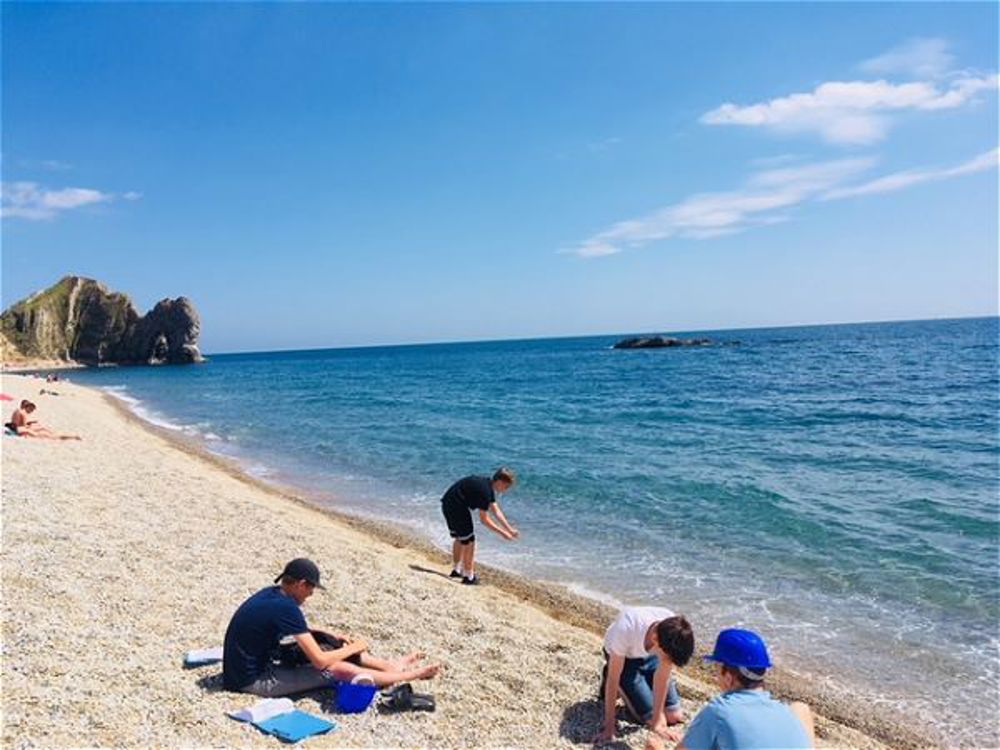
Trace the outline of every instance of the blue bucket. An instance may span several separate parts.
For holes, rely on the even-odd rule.
[[[336,704],[337,710],[343,713],[362,713],[370,706],[380,689],[378,686],[370,684],[356,684],[339,682],[336,686]]]

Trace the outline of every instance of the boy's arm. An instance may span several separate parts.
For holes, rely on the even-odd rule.
[[[480,519],[484,525],[505,539],[510,540],[514,538],[509,532],[498,525],[485,510],[479,510]]]
[[[595,744],[599,744],[614,741],[617,727],[616,714],[616,707],[619,684],[625,661],[624,657],[620,655],[609,653],[604,693],[604,718],[602,730],[595,738]]]
[[[329,638],[333,638],[337,640],[343,641],[346,643],[355,639],[346,634],[342,633],[324,630],[319,630],[312,628],[309,630],[314,634],[320,634]]]
[[[664,708],[668,686],[672,671],[672,665],[665,664],[661,661],[654,674],[653,689],[653,713],[649,723],[649,728],[656,734],[676,742],[681,739],[680,733],[669,729],[664,713]]]
[[[788,705],[790,709],[802,723],[807,735],[809,742],[808,748],[813,748],[815,744],[815,723],[811,709],[807,704],[800,702],[794,702]]]
[[[356,654],[366,651],[369,646],[362,640],[350,642],[337,649],[330,651],[323,651],[311,633],[307,632],[293,636],[297,643],[310,662],[316,669],[323,670],[336,663],[344,660]]]
[[[498,502],[491,503],[490,509],[500,522],[500,523],[513,538],[517,538],[519,535],[519,531],[509,523]]]
[[[690,722],[682,739],[675,750],[709,750],[718,746],[718,732],[720,721],[717,711],[717,707],[714,702],[710,702]]]

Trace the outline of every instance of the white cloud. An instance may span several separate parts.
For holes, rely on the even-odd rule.
[[[907,74],[917,78],[937,78],[952,70],[954,58],[948,51],[948,41],[936,38],[914,38],[876,57],[864,61],[859,67],[862,71],[875,75]]]
[[[894,173],[861,183],[854,182],[874,166],[876,160],[869,158],[842,159],[755,172],[738,190],[697,194],[639,218],[620,222],[580,243],[576,248],[563,251],[587,258],[611,255],[669,238],[703,240],[738,233],[753,227],[776,224],[791,220],[790,211],[800,204],[896,191],[922,183],[952,178],[996,168],[998,164],[998,150],[994,149],[951,168],[912,170]]]
[[[869,144],[884,139],[891,124],[890,114],[910,110],[926,111],[957,108],[971,101],[979,92],[997,89],[1000,78],[994,74],[981,77],[966,77],[954,79],[944,89],[928,82],[892,83],[884,80],[821,83],[812,92],[794,94],[747,106],[726,103],[702,116],[700,122],[711,125],[737,125],[767,128],[780,133],[816,133],[829,142],[839,144]]]
[[[0,184],[0,217],[7,219],[18,218],[29,220],[46,220],[55,218],[59,213],[90,205],[111,202],[119,198],[114,194],[88,188],[69,187],[60,189],[51,189],[43,187],[35,182],[7,182]],[[142,194],[130,192],[120,196],[128,200],[138,199]]]
[[[49,172],[59,172],[73,170],[73,165],[67,162],[55,159],[34,160],[26,159],[20,159],[16,162],[20,168],[30,170],[41,170]]]
[[[72,169],[72,165],[68,163],[52,159],[47,160],[43,160],[40,164],[41,167],[49,171],[64,171]]]
[[[804,157],[800,154],[792,153],[786,153],[773,156],[752,158],[748,163],[755,168],[767,168],[785,165],[803,161]]]
[[[834,189],[821,196],[821,200],[833,200],[851,197],[892,192],[916,185],[989,170],[998,167],[998,149],[995,148],[955,167],[942,169],[907,170],[886,175],[862,184]]]
[[[786,210],[837,186],[870,168],[874,162],[869,159],[843,159],[832,161],[766,170],[754,174],[740,190],[697,194],[640,218],[620,222],[582,242],[577,248],[567,251],[583,257],[598,257],[618,253],[629,247],[639,247],[654,241],[675,237],[694,239],[708,239],[742,231],[752,226],[776,223],[787,219]]]
[[[621,143],[622,139],[619,137],[609,137],[601,140],[588,143],[587,146],[588,151],[595,153],[604,152]]]

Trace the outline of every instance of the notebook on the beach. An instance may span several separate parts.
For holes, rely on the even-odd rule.
[[[187,668],[197,667],[217,663],[223,660],[223,647],[222,646],[189,651],[185,654],[184,661],[184,666]]]
[[[280,715],[262,722],[253,722],[254,726],[267,733],[273,735],[286,742],[295,743],[314,735],[324,734],[336,728],[336,724],[326,720],[298,710]]]
[[[337,728],[337,724],[295,709],[293,702],[287,698],[262,700],[248,708],[228,713],[230,717],[240,721],[248,722],[262,731],[290,743],[298,742],[308,737],[326,733]]]
[[[289,698],[273,698],[259,701],[252,706],[238,711],[229,712],[228,716],[239,721],[255,723],[264,721],[279,715],[296,710],[294,704]]]

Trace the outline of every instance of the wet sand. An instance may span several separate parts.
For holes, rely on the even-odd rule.
[[[3,747],[145,747],[209,746],[277,747],[277,741],[226,717],[225,712],[250,706],[256,698],[221,691],[220,665],[184,671],[180,664],[186,650],[220,645],[231,613],[249,594],[269,584],[288,559],[304,555],[317,561],[329,590],[309,598],[304,609],[309,624],[364,636],[376,654],[393,656],[419,648],[446,667],[437,679],[416,686],[437,696],[437,713],[334,715],[340,730],[309,740],[309,747],[586,748],[600,727],[601,707],[595,697],[601,664],[601,634],[615,612],[605,604],[481,565],[484,587],[463,587],[447,577],[449,557],[403,530],[314,507],[291,492],[252,479],[231,463],[139,420],[106,394],[64,382],[55,384],[60,396],[37,395],[45,382],[25,376],[3,375],[2,392],[38,403],[37,419],[56,430],[82,434],[82,443],[2,438]],[[901,720],[852,703],[822,685],[793,680],[777,670],[771,688],[782,697],[804,699],[815,707],[822,746],[869,748],[929,746],[932,739]],[[709,673],[695,661],[678,675],[689,716],[716,691]],[[618,748],[643,748],[647,732],[625,723]],[[298,699],[299,708],[319,715],[330,691]],[[710,647],[715,635],[699,632],[699,653]]]

